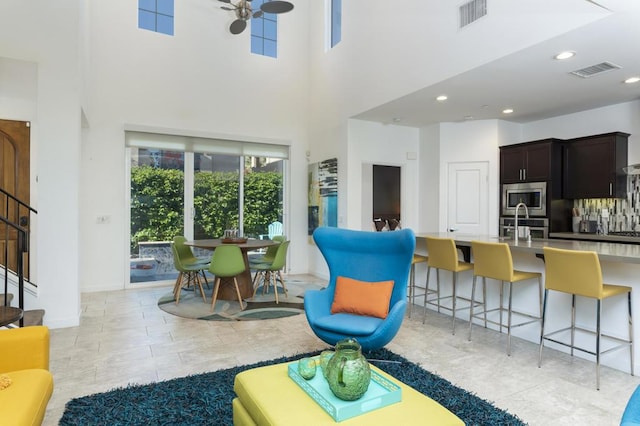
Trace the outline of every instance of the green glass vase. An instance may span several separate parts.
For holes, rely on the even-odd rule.
[[[339,341],[336,345],[335,352],[328,363],[327,370],[327,381],[333,394],[340,399],[348,401],[353,401],[362,397],[367,391],[370,381],[371,375],[369,363],[362,354],[360,344],[354,339],[350,338]]]

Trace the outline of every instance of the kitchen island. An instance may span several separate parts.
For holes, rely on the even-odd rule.
[[[549,247],[572,250],[576,250],[593,251],[597,252],[601,261],[606,261],[632,263],[640,264],[640,244],[625,244],[612,241],[595,241],[584,239],[575,240],[563,239],[534,239],[529,242],[524,239],[517,241],[503,237],[480,235],[449,233],[417,233],[415,237],[419,240],[427,236],[431,236],[443,238],[453,238],[459,248],[466,247],[471,247],[471,241],[494,242],[508,243],[512,251],[530,253],[541,255],[544,247]],[[575,234],[578,235],[592,235],[590,234]]]
[[[630,235],[608,234],[581,233],[565,232],[559,232],[557,233],[550,233],[549,236],[552,239],[584,240],[585,241],[610,242],[632,244],[636,244],[640,245],[640,237]]]
[[[416,233],[416,251],[421,254],[427,254],[425,237],[430,236],[448,238],[452,238],[463,254],[470,252],[471,241],[499,242],[508,244],[511,250],[515,269],[535,272],[540,272],[544,275],[543,249],[549,247],[573,250],[595,251],[599,256],[605,283],[632,286],[632,309],[636,316],[640,311],[640,245],[610,242],[600,242],[584,240],[536,239],[529,242],[521,239],[517,242],[510,239],[494,236],[447,233]],[[602,325],[603,333],[625,338],[627,331],[626,298],[619,297],[606,300]],[[548,307],[548,323],[551,330],[569,325],[571,310],[571,295],[552,292]],[[537,315],[538,311],[536,285],[517,284],[514,288],[513,303],[514,309]],[[576,305],[576,323],[582,327],[595,329],[595,301],[578,297]],[[605,355],[601,359],[602,365],[614,368],[625,372],[629,371],[628,353],[625,349]],[[525,327],[514,329],[511,335],[538,344],[540,337],[540,324],[536,323]],[[470,298],[473,274],[467,272],[459,274],[457,293]],[[487,302],[490,308],[499,304],[499,282],[487,279]],[[451,282],[451,274],[441,273],[441,287],[444,293],[450,292]],[[416,265],[416,282],[424,283],[426,278],[426,266],[419,269]],[[458,312],[456,316],[462,321],[468,322],[468,310]],[[566,347],[545,344],[545,351],[549,348],[569,352]],[[576,350],[575,355],[595,362],[595,358]],[[634,327],[634,341],[638,341],[640,327]],[[435,288],[435,275],[432,271],[430,286]],[[635,352],[634,364],[638,365],[638,351]],[[427,314],[427,325],[430,315],[436,315],[430,310]],[[496,327],[489,326],[497,331]]]

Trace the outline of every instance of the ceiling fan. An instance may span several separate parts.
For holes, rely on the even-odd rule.
[[[235,12],[236,18],[231,24],[229,29],[232,34],[239,34],[243,32],[247,25],[247,21],[251,18],[260,18],[264,13],[279,14],[289,12],[294,8],[293,4],[287,1],[276,0],[266,1],[260,5],[260,9],[254,12],[251,4],[251,0],[240,0],[235,4],[231,3],[231,0],[218,0],[221,2],[229,4],[231,6],[221,6],[222,9]]]

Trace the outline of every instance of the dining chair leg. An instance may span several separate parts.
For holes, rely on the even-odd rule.
[[[204,269],[200,271],[207,287],[208,289],[211,288],[207,279],[206,274]]]
[[[214,287],[212,298],[212,302],[211,309],[213,312],[215,309],[215,305],[220,284],[221,279],[220,277],[216,277]]]
[[[278,271],[277,274],[279,278],[286,297],[288,300],[288,291],[286,287],[285,282],[282,275],[281,271]]]
[[[233,278],[237,295],[241,310],[244,310],[244,306],[240,292],[239,287],[237,280],[238,279],[234,276]]]
[[[183,272],[179,272],[178,276],[174,285],[173,293],[174,297],[175,300],[176,298],[176,304],[178,304],[179,300],[180,291],[181,291]]]
[[[196,272],[195,274],[195,278],[197,283],[200,290],[201,295],[203,299],[204,303],[206,303],[206,297],[202,284],[200,280],[200,276],[199,272]],[[196,290],[194,285],[194,292]]]
[[[269,275],[269,281],[271,285],[271,281],[273,278],[273,288],[275,295],[276,304],[278,304],[279,303],[278,296],[277,282],[275,276],[276,275],[272,272],[270,272]]]
[[[255,297],[257,290],[258,289],[260,280],[259,279],[262,272],[262,271],[257,270],[259,271],[256,271],[253,281],[253,297]]]

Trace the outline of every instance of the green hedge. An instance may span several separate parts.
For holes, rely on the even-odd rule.
[[[164,169],[145,166],[131,168],[131,253],[137,253],[138,242],[172,240],[173,236],[183,234],[184,186],[184,173],[180,170]],[[194,207],[196,211],[194,235],[196,239],[221,237],[225,229],[238,227],[238,199],[239,185],[237,172],[199,172],[195,174],[194,191]],[[252,238],[267,233],[268,224],[275,221],[282,221],[282,174],[278,172],[250,172],[245,175],[244,190],[245,198],[244,221],[244,234]]]

